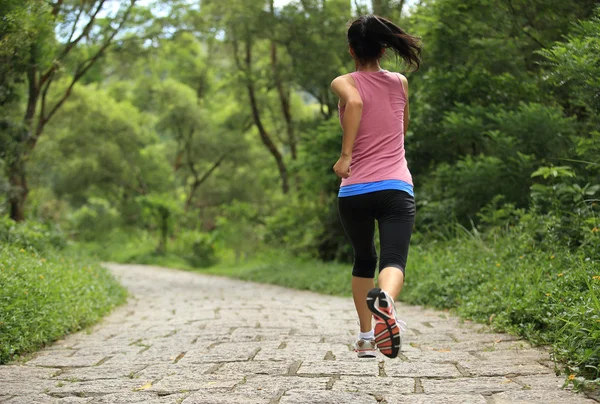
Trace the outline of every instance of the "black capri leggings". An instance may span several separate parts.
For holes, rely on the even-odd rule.
[[[374,278],[377,261],[377,254],[374,241],[374,235],[375,231],[374,222],[378,221],[380,237],[380,251],[381,257],[379,270],[388,267],[396,267],[404,273],[406,267],[409,245],[415,217],[415,202],[413,197],[404,191],[396,190],[385,190],[354,196],[338,198],[338,205],[341,222],[354,250],[354,259],[353,276],[365,278]]]

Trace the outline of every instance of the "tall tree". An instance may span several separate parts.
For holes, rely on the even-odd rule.
[[[224,30],[226,43],[230,46],[240,85],[248,99],[252,120],[258,132],[261,142],[274,159],[280,176],[282,190],[284,194],[289,192],[289,176],[286,162],[277,142],[277,137],[273,135],[266,125],[258,95],[260,90],[258,80],[260,73],[256,66],[257,54],[264,42],[266,26],[264,22],[271,14],[268,10],[268,3],[264,0],[241,1],[243,0],[230,1],[226,5],[219,1],[203,1],[203,7],[206,18],[211,21],[210,26],[214,35],[219,30]],[[275,64],[275,71],[279,72],[277,62],[277,54],[275,49],[275,60],[271,52],[271,65]]]
[[[278,93],[283,117],[285,121],[287,134],[287,141],[290,148],[291,155],[293,160],[296,160],[297,156],[297,144],[291,112],[290,97],[290,88],[285,88],[282,76],[281,68],[278,59],[277,39],[275,35],[271,35],[270,42],[270,51],[271,63],[273,74],[274,83]],[[269,0],[269,7],[273,24],[276,20],[274,0]],[[272,31],[277,32],[277,30]]]
[[[27,88],[27,99],[21,132],[16,140],[16,146],[13,150],[14,154],[8,159],[7,173],[12,189],[9,199],[11,219],[22,221],[25,217],[25,204],[29,191],[27,179],[27,162],[46,126],[69,97],[74,87],[103,55],[119,33],[123,30],[137,0],[124,0],[115,14],[108,10],[109,2],[105,0],[97,0],[84,2],[57,0],[45,11],[59,32],[63,36],[55,47],[48,49],[39,47],[47,38],[37,37],[27,51],[26,63],[21,74],[26,76]],[[48,94],[53,84],[60,78],[66,76],[70,82],[53,103],[49,102]],[[107,17],[99,18],[102,12],[106,13]],[[78,52],[74,51],[84,47],[85,51]]]

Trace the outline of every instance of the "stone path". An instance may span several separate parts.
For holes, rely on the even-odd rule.
[[[510,335],[487,333],[482,326],[459,321],[440,312],[412,306],[398,305],[399,312],[409,325],[400,359],[390,360],[381,355],[376,359],[357,359],[351,347],[357,331],[356,318],[351,299],[328,296],[154,267],[110,265],[111,269],[129,289],[133,297],[126,304],[89,331],[71,335],[38,353],[26,363],[0,367],[0,402],[9,404],[66,403],[119,403],[250,404],[335,403],[345,404],[406,403],[545,403],[594,403],[591,399],[561,389],[563,379],[555,376],[549,355]]]

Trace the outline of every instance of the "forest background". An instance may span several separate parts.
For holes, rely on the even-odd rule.
[[[201,0],[3,0],[0,4],[0,254],[0,361],[6,361],[93,321],[125,298],[125,292],[96,262],[111,261],[157,264],[343,295],[348,295],[352,252],[337,216],[336,192],[340,182],[331,169],[340,152],[342,131],[337,116],[337,101],[329,87],[334,77],[355,70],[345,37],[348,22],[359,15],[372,12],[392,19],[423,42],[423,62],[418,72],[407,72],[395,58],[383,59],[383,68],[404,72],[409,79],[411,114],[405,141],[408,162],[415,181],[417,216],[402,301],[439,307],[552,346],[558,369],[577,387],[597,385],[600,375],[600,9],[593,0],[372,0]],[[95,301],[78,314],[68,310],[65,293],[78,301]]]

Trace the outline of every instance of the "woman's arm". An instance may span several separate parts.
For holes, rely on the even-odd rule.
[[[334,170],[339,177],[348,178],[350,174],[350,165],[352,157],[352,151],[356,138],[362,115],[363,103],[359,93],[354,84],[351,76],[347,75],[335,78],[331,84],[332,91],[337,94],[340,99],[340,106],[345,106],[344,116],[342,122],[343,133],[342,149],[340,158],[334,166]]]
[[[399,75],[406,99],[406,104],[404,110],[404,136],[406,136],[408,128],[409,120],[409,107],[408,86],[408,81],[407,79],[404,75],[400,74]]]

